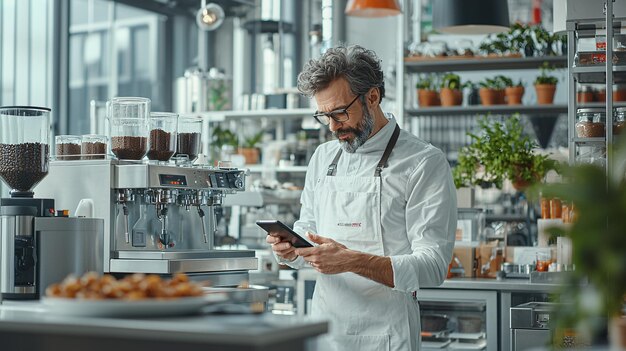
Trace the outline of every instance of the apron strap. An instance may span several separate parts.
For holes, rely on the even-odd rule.
[[[387,162],[394,147],[399,137],[400,131],[400,127],[396,124],[394,131],[378,164],[376,167],[374,177],[380,177],[382,170],[387,166]],[[342,153],[341,147],[334,158],[332,162],[328,167],[327,176],[334,176],[337,166],[339,160]]]
[[[378,164],[375,170],[374,177],[380,177],[382,170],[387,166],[387,162],[390,155],[398,139],[400,132],[400,127],[396,124],[394,131]]]
[[[335,172],[337,167],[338,161],[342,153],[342,150],[340,146],[339,150],[333,160],[331,164],[329,165],[327,173],[327,176],[334,176]]]

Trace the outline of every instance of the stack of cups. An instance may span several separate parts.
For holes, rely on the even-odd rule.
[[[141,160],[146,154],[148,150],[148,131],[151,101],[147,98],[135,97],[116,97],[107,102],[107,117],[109,121],[111,146],[111,151],[118,159],[131,160]]]

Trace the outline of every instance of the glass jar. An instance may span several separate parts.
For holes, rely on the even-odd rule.
[[[624,84],[614,84],[613,86],[613,90],[612,94],[614,103],[615,102],[621,102],[626,101],[626,85]]]
[[[149,160],[168,161],[174,154],[176,150],[178,122],[178,114],[166,112],[152,112],[150,115],[150,122],[149,147],[147,155]]]
[[[48,173],[49,152],[50,109],[39,107],[6,106],[8,107],[0,107],[0,122],[2,126],[2,133],[0,133],[0,178],[12,189],[11,196],[33,196],[31,189],[41,181]]]
[[[605,133],[605,126],[606,114],[604,108],[581,108],[577,110],[577,121],[575,127],[577,136],[582,138],[599,137],[604,137]]]
[[[613,135],[620,135],[625,127],[626,127],[626,107],[617,107],[613,119]]]
[[[107,102],[107,116],[109,120],[109,125],[111,145],[111,151],[118,159],[135,160],[141,160],[147,152],[148,138],[148,119],[150,112],[151,99],[136,97],[116,97]]]
[[[178,133],[177,140],[176,157],[183,158],[187,157],[189,161],[194,161],[197,157],[201,150],[201,138],[203,123],[202,118],[198,116],[180,116],[178,119]]]
[[[577,91],[577,101],[578,103],[582,103],[593,102],[594,100],[594,91],[592,87],[588,85],[582,85]]]
[[[81,151],[82,149],[82,160],[99,159],[106,159],[108,139],[107,136],[104,135],[90,134],[87,135],[83,135],[81,140],[82,144]]]
[[[58,160],[79,160],[81,157],[81,136],[73,135],[59,135],[55,137],[55,146],[56,155]]]

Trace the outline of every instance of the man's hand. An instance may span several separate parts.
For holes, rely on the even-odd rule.
[[[276,254],[278,256],[285,260],[292,261],[296,259],[297,255],[294,248],[289,241],[284,240],[277,234],[279,233],[274,233],[270,232],[268,236],[267,234],[266,241],[267,243],[271,244],[273,250]]]
[[[296,255],[300,256],[319,272],[327,274],[335,274],[349,271],[349,261],[348,257],[351,251],[345,246],[329,238],[307,232],[307,235],[311,241],[320,245],[312,248],[301,248],[295,249]]]

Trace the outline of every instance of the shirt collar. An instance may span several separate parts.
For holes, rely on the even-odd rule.
[[[391,113],[385,113],[385,117],[390,121],[382,127],[375,135],[370,138],[361,146],[356,150],[356,153],[365,154],[380,151],[384,151],[394,130],[397,123],[394,117]]]

